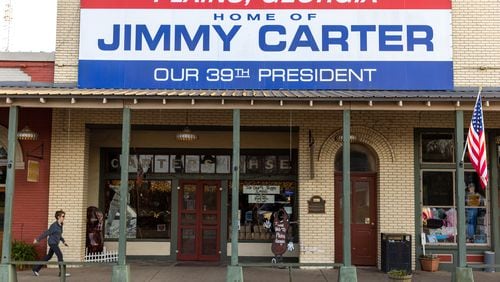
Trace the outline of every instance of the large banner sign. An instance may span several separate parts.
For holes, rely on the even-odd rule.
[[[79,88],[203,89],[336,89],[359,90],[440,90],[453,88],[451,0],[82,0],[79,60]]]

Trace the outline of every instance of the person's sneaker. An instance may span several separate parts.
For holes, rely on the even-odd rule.
[[[69,277],[72,275],[69,273],[65,273],[65,277]],[[60,277],[61,276],[60,272],[58,276]]]
[[[32,270],[32,271],[34,275],[35,276],[39,276],[39,272],[35,270]]]

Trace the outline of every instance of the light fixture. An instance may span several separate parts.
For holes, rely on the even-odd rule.
[[[178,141],[185,142],[189,142],[194,141],[198,139],[198,136],[195,134],[186,126],[182,131],[177,133],[176,136],[176,140]]]
[[[188,118],[188,114],[186,111],[186,125],[184,129],[176,134],[176,140],[182,142],[189,142],[196,141],[198,138],[198,136],[191,131],[188,126],[189,122]]]
[[[339,142],[343,142],[343,136],[344,135],[340,134],[334,137],[335,142],[336,141]],[[353,143],[357,141],[357,136],[353,135],[350,135],[349,140],[350,138],[350,143]]]
[[[38,139],[38,133],[37,133],[33,131],[27,126],[25,126],[22,130],[17,133],[17,139],[22,140],[33,141]]]

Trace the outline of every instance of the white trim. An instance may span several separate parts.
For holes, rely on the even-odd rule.
[[[16,154],[15,165],[15,169],[23,169],[25,168],[25,164],[23,159],[24,155],[20,144],[18,140],[16,140],[16,149],[15,156]],[[7,149],[8,147],[8,129],[5,127],[0,125],[0,146],[2,146]]]

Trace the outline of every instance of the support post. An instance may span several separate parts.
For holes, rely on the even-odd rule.
[[[17,280],[15,266],[10,264],[11,254],[11,239],[12,221],[13,199],[15,184],[15,154],[18,124],[18,106],[11,106],[9,110],[8,146],[6,181],[4,219],[4,227],[2,247],[2,256],[0,268],[0,281],[12,282]]]
[[[232,224],[231,241],[231,265],[228,267],[226,281],[229,282],[243,282],[243,276],[242,267],[238,265],[238,232],[239,220],[238,216],[239,200],[239,177],[240,169],[239,171],[240,159],[240,109],[233,109],[233,134],[232,179],[232,198],[231,213],[232,217],[231,220]]]
[[[500,144],[495,143],[496,135],[491,134],[493,135],[488,139],[490,144],[489,148],[491,163],[490,169],[491,173],[490,187],[486,189],[491,189],[490,196],[491,202],[492,218],[495,219],[491,221],[492,225],[492,242],[493,250],[495,253],[495,262],[498,263],[500,262],[500,223],[497,219],[500,217],[499,210],[499,203],[494,199],[499,199],[498,190],[498,186],[497,184],[499,180],[498,169],[499,169],[497,160],[499,160],[499,157],[497,148]]]
[[[458,253],[455,274],[454,276],[456,280],[461,282],[470,281],[469,278],[472,278],[472,269],[466,267],[466,251],[465,208],[465,193],[464,170],[463,164],[461,160],[464,149],[464,132],[463,111],[457,110],[455,115],[456,119],[455,130],[455,144],[456,172],[455,176],[456,188],[456,196],[455,200],[457,204],[457,241]]]
[[[338,281],[343,282],[353,282],[357,281],[356,268],[351,263],[351,197],[350,164],[350,109],[343,110],[343,176],[342,180],[343,194],[342,198],[343,216],[342,218],[343,222],[343,259],[344,265],[340,268]]]
[[[124,107],[123,110],[122,139],[122,149],[120,161],[121,167],[120,192],[120,213],[119,236],[119,242],[118,265],[113,266],[112,277],[112,282],[126,282],[130,281],[130,270],[129,265],[126,264],[126,252],[127,222],[127,209],[128,187],[128,175],[129,173],[128,168],[130,136],[131,127],[130,122],[131,111],[129,107]]]

